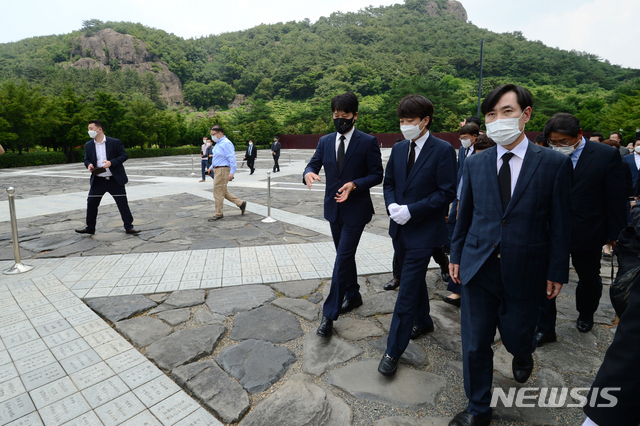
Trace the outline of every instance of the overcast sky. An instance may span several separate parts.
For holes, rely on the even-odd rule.
[[[309,18],[313,22],[336,11],[356,11],[369,5],[378,6],[399,3],[393,0],[333,0],[311,1],[289,0],[180,0],[116,0],[95,3],[78,0],[4,0],[0,17],[0,44],[36,36],[67,33],[81,28],[83,20],[92,19],[139,22],[187,38],[247,29],[262,23],[268,24]],[[521,31],[528,40],[540,40],[548,46],[569,50],[587,51],[624,67],[640,68],[640,50],[636,47],[640,36],[640,25],[636,22],[640,16],[640,0],[539,0],[527,2],[516,0],[461,0],[472,23],[495,32]]]

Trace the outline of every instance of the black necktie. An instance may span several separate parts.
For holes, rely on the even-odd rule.
[[[344,144],[345,139],[346,139],[344,135],[340,135],[340,143],[338,148],[337,159],[338,170],[341,171],[345,155],[345,142]]]
[[[411,143],[411,147],[407,164],[407,168],[406,177],[408,177],[414,165],[415,161],[415,150],[416,144],[413,140]]]
[[[511,170],[509,164],[510,159],[515,155],[509,151],[502,156],[503,163],[500,169],[498,176],[499,186],[503,208],[503,211],[506,211],[508,205],[511,198]]]
[[[465,157],[465,158],[469,156],[469,154],[470,148],[466,148]]]

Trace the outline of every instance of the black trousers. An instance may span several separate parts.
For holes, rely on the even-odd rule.
[[[279,163],[278,163],[280,155],[280,154],[278,151],[273,157],[274,161],[273,172],[278,171],[280,171]]]
[[[253,158],[249,158],[245,161],[247,161],[247,165],[251,171],[252,174],[255,170],[254,165],[255,159]]]
[[[98,211],[103,195],[108,192],[113,197],[120,212],[124,225],[125,230],[133,229],[133,218],[128,205],[125,188],[123,185],[119,185],[112,177],[108,179],[95,176],[89,193],[87,203],[87,212],[86,219],[87,229],[95,230]]]
[[[432,249],[432,256],[439,265],[442,271],[448,271],[449,260],[447,255],[442,247],[437,247]],[[393,278],[397,279],[401,279],[401,274],[402,266],[395,251],[394,254],[392,268]]]

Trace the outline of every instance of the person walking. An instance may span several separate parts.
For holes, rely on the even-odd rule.
[[[245,154],[244,160],[247,162],[247,166],[249,167],[251,176],[254,173],[255,169],[254,164],[255,164],[255,160],[257,157],[257,149],[256,149],[252,140],[249,140],[247,150]]]
[[[277,135],[276,137],[275,135],[273,144],[271,145],[271,149],[274,161],[273,172],[280,172],[280,169],[278,161],[279,160],[281,147],[280,139]]]

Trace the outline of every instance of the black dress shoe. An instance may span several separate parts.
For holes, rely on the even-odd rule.
[[[557,341],[557,337],[555,332],[543,333],[540,332],[535,334],[536,344],[537,347],[541,347],[544,343],[550,343],[555,342]]]
[[[328,318],[324,315],[321,322],[317,330],[317,335],[321,337],[330,337],[332,333],[332,331],[333,321]]]
[[[400,280],[396,278],[392,278],[388,283],[384,285],[383,289],[389,291],[389,290],[393,290],[399,287],[400,283]]]
[[[137,230],[133,228],[132,228],[128,230],[126,230],[127,235],[128,234],[136,235],[139,234],[140,231]]]
[[[472,415],[465,411],[460,413],[459,413],[449,422],[449,426],[484,426],[489,425],[491,421],[491,417],[477,417]]]
[[[414,340],[422,336],[423,335],[434,331],[434,327],[433,322],[431,325],[424,327],[416,326],[414,325],[411,332],[410,339]]]
[[[584,320],[578,319],[577,322],[577,330],[582,333],[586,333],[592,330],[594,324],[593,321]]]
[[[360,306],[362,306],[363,303],[362,298],[360,294],[356,295],[358,296],[348,299],[345,299],[342,305],[340,310],[340,314],[343,314],[349,312],[354,309]]]
[[[213,217],[208,219],[209,222],[212,222],[223,219],[223,216],[215,216]]]
[[[459,308],[461,305],[461,299],[459,298],[454,299],[447,296],[442,298],[442,300],[446,303],[455,306]]]
[[[512,370],[514,379],[519,383],[525,383],[531,375],[533,368],[534,364],[532,355],[530,353],[529,355],[521,358],[514,357],[512,363]]]
[[[451,278],[449,273],[444,271],[441,271],[440,278],[441,276],[441,280],[445,283],[448,283],[450,279]]]
[[[246,201],[243,201],[240,207],[241,213],[241,215],[244,215],[246,209],[246,205],[247,205]]]
[[[88,228],[88,227],[84,227],[86,228],[75,229],[75,232],[83,234],[89,234],[93,235],[95,232],[96,231]]]
[[[398,359],[392,357],[385,353],[379,364],[378,371],[382,375],[387,377],[395,375],[397,369],[398,363]]]

